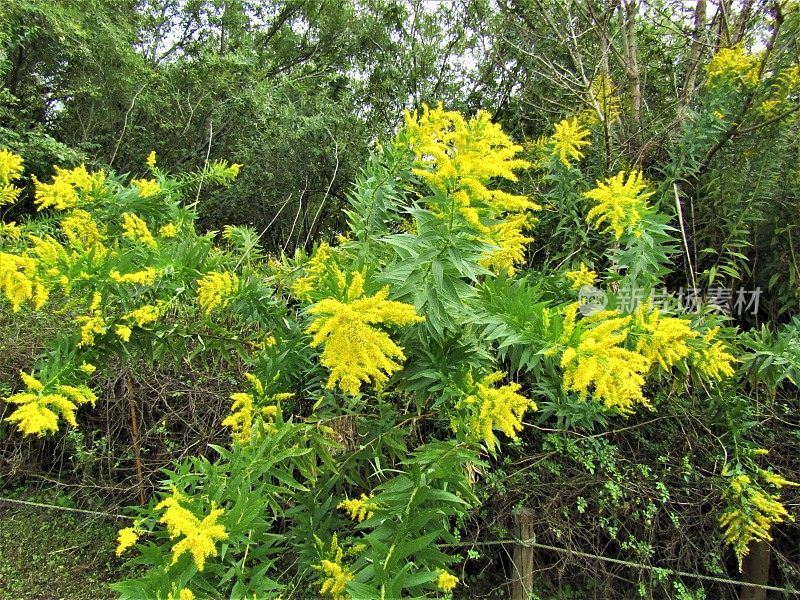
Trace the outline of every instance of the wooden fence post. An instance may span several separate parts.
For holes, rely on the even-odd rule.
[[[516,544],[513,549],[512,560],[511,600],[528,600],[533,590],[534,560],[534,550],[531,546],[523,544]],[[524,542],[530,540],[534,537],[534,511],[529,508],[523,508],[513,512],[514,522],[514,534],[517,539]]]
[[[769,574],[771,547],[769,542],[762,541],[750,543],[749,552],[744,558],[742,566],[742,581],[762,585],[767,585]],[[742,586],[740,594],[740,600],[766,600],[766,589],[747,586]]]

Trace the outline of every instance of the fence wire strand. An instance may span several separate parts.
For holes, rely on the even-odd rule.
[[[514,539],[466,542],[451,544],[440,544],[436,546],[441,548],[454,547],[465,547],[503,545],[518,545],[546,550],[579,557],[598,560],[637,569],[654,571],[660,574],[676,576],[746,587],[756,588],[779,592],[784,594],[800,596],[800,592],[792,586],[785,588],[729,579],[715,576],[698,574],[681,571],[618,559],[604,556],[536,542],[535,538],[524,540]]]
[[[532,538],[525,540],[515,539],[480,541],[449,544],[436,544],[441,548],[468,547],[502,545],[518,545],[607,562],[636,569],[654,571],[660,574],[696,579],[737,586],[755,588],[778,592],[789,595],[800,596],[800,592],[792,586],[784,588],[708,575],[697,574],[623,560],[541,543]],[[0,502],[15,504],[32,507],[65,511],[117,519],[125,519],[132,520],[132,517],[116,513],[88,510],[0,497]]]

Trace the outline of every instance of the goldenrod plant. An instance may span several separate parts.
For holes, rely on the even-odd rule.
[[[147,177],[132,179],[99,169],[58,169],[50,182],[34,181],[31,193],[50,225],[6,224],[0,233],[0,290],[4,309],[22,317],[52,310],[65,317],[47,352],[18,377],[6,421],[22,435],[46,436],[79,426],[81,410],[103,410],[105,400],[94,382],[117,361],[189,361],[198,354],[221,352],[240,382],[218,427],[230,434],[228,443],[173,465],[149,503],[131,509],[133,524],[119,531],[117,554],[144,568],[139,577],[113,586],[122,598],[280,598],[295,592],[331,599],[469,596],[456,547],[466,521],[481,504],[474,479],[490,475],[510,449],[536,442],[595,470],[594,455],[613,476],[604,484],[599,511],[622,504],[621,473],[613,467],[620,450],[596,434],[566,441],[562,433],[593,431],[690,401],[714,413],[728,466],[718,474],[722,538],[741,561],[752,541],[769,539],[771,529],[791,517],[776,491],[792,484],[768,467],[755,465],[745,405],[734,398],[740,367],[751,376],[772,342],[764,335],[743,336],[707,308],[688,315],[647,299],[669,273],[678,242],[673,220],[662,208],[671,191],[632,167],[589,178],[581,165],[593,150],[594,130],[619,111],[609,82],[594,85],[601,113],[568,116],[538,145],[532,160],[483,110],[470,118],[440,105],[407,112],[393,139],[377,148],[348,198],[347,231],[292,256],[267,256],[252,228],[232,227],[200,235],[187,189],[199,176],[173,177],[159,168],[155,151],[146,158]],[[580,228],[566,258],[539,271],[528,267],[537,248],[570,223]],[[736,52],[710,68],[713,85],[750,86],[750,69]],[[17,198],[23,160],[2,149],[0,167],[3,198]],[[225,186],[237,176],[241,166],[220,161],[203,170],[204,181]],[[796,379],[792,348],[776,348],[788,366],[768,379],[771,386]],[[537,197],[519,192],[520,177],[536,176],[542,191]],[[626,306],[625,292],[635,288],[645,293],[638,306]]]

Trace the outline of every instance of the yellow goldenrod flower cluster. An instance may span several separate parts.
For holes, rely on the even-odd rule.
[[[157,194],[161,191],[161,187],[157,181],[152,179],[134,179],[130,182],[138,191],[139,195],[144,198],[155,196]]]
[[[20,376],[28,391],[14,394],[5,399],[6,403],[19,405],[10,416],[6,418],[7,422],[16,423],[17,429],[26,435],[36,434],[41,437],[48,433],[58,431],[58,422],[59,414],[69,425],[76,426],[75,414],[79,406],[89,403],[94,405],[97,399],[95,394],[86,386],[75,386],[58,384],[46,385],[27,373],[20,372]],[[46,391],[48,387],[52,388],[50,392]]]
[[[292,293],[298,298],[307,302],[311,301],[311,294],[317,286],[320,281],[334,261],[334,251],[326,242],[322,242],[314,254],[305,266],[305,276],[297,279],[292,286]]]
[[[387,300],[389,289],[385,287],[375,295],[362,298],[364,281],[362,273],[355,272],[347,293],[349,301],[345,303],[333,298],[327,298],[313,305],[308,311],[315,319],[305,332],[315,334],[311,342],[312,347],[325,346],[321,357],[321,364],[330,370],[327,388],[334,388],[337,384],[343,392],[353,395],[358,393],[362,383],[373,381],[376,386],[381,387],[394,372],[401,369],[400,363],[406,359],[402,349],[393,342],[387,333],[374,326],[383,324],[408,325],[422,321],[423,317],[417,316],[413,305]]]
[[[71,170],[55,167],[56,173],[51,184],[45,184],[33,178],[35,186],[35,201],[38,205],[37,210],[49,208],[60,210],[75,208],[85,200],[87,195],[102,189],[106,181],[106,174],[102,171],[89,173],[84,165],[83,164]]]
[[[721,380],[726,377],[730,377],[734,375],[735,371],[733,365],[736,361],[735,357],[727,351],[725,344],[716,338],[719,327],[709,329],[703,337],[699,348],[694,351],[691,356],[692,363],[697,369],[701,373],[710,379]]]
[[[458,584],[459,580],[456,576],[442,569],[438,569],[438,577],[436,581],[437,588],[441,591],[447,593],[451,592]]]
[[[375,505],[369,501],[372,496],[367,496],[366,494],[362,493],[359,499],[345,499],[337,505],[337,508],[346,511],[351,519],[355,521],[362,522],[366,519],[370,519],[373,515],[372,509],[374,509]]]
[[[198,282],[198,303],[200,307],[206,314],[210,314],[213,310],[227,306],[231,298],[237,291],[239,280],[237,275],[225,272],[210,272],[203,276]]]
[[[708,75],[709,85],[716,85],[722,82],[739,82],[748,87],[753,87],[758,84],[758,57],[748,54],[741,45],[733,48],[722,48],[714,55],[706,67]]]
[[[73,209],[70,214],[61,221],[61,227],[68,240],[71,245],[85,248],[87,249],[101,243],[105,240],[105,233],[92,218],[91,214],[81,209]]]
[[[178,230],[178,225],[171,223],[167,223],[159,228],[158,235],[164,238],[173,238],[177,236]]]
[[[252,433],[253,411],[254,400],[251,394],[240,392],[231,394],[230,398],[233,402],[231,409],[231,413],[222,421],[222,425],[232,429],[232,438],[240,443],[245,444],[250,442]]]
[[[119,530],[117,539],[118,543],[116,550],[116,556],[119,557],[128,549],[135,545],[139,538],[139,534],[134,527],[128,527]]]
[[[154,169],[156,165],[157,159],[156,151],[152,150],[148,155],[146,162],[147,166],[151,169]]]
[[[597,274],[594,270],[589,270],[585,264],[581,262],[578,270],[574,271],[569,271],[565,273],[565,277],[571,282],[571,288],[574,290],[579,290],[584,286],[593,285],[597,278]]]
[[[260,425],[260,433],[270,433],[273,428],[273,423],[279,412],[279,403],[292,397],[293,393],[281,393],[270,395],[266,394],[262,382],[252,374],[246,372],[245,377],[252,385],[252,393],[233,392],[230,397],[233,402],[231,409],[231,414],[222,421],[222,425],[232,429],[232,438],[242,444],[250,444],[252,437],[252,432],[254,425]]]
[[[15,202],[22,190],[11,183],[21,177],[23,173],[23,159],[18,155],[4,149],[0,149],[0,206],[6,204],[10,204]]]
[[[122,224],[123,232],[122,236],[136,243],[140,243],[152,248],[157,247],[157,243],[152,234],[146,222],[134,213],[128,212],[122,213]]]
[[[13,221],[7,222],[0,222],[0,237],[4,237],[8,239],[15,240],[20,240],[22,233],[22,228]],[[2,204],[1,200],[0,204]]]
[[[648,208],[647,199],[652,196],[655,192],[647,192],[645,182],[641,172],[635,170],[630,172],[626,178],[624,171],[602,182],[597,181],[597,187],[584,193],[585,197],[595,201],[596,205],[588,212],[586,220],[598,229],[604,224],[608,225],[603,231],[613,231],[615,237],[618,241],[627,229],[638,238],[641,234],[640,223]]]
[[[658,364],[664,371],[668,371],[678,362],[690,355],[691,349],[687,341],[700,335],[692,329],[688,320],[678,318],[661,316],[659,309],[649,309],[649,302],[640,306],[634,314],[633,322],[636,341],[636,351],[647,358],[651,364]]]
[[[116,325],[114,329],[115,334],[124,342],[128,342],[132,334],[132,329],[125,325]]]
[[[88,347],[93,345],[97,336],[105,334],[108,328],[106,327],[105,319],[100,315],[96,313],[92,315],[78,316],[75,321],[80,327],[80,340],[78,344],[79,348]]]
[[[493,430],[499,430],[512,440],[523,427],[522,420],[526,411],[537,409],[536,403],[516,392],[522,387],[517,383],[513,382],[500,387],[493,387],[496,383],[504,378],[506,374],[502,372],[495,372],[474,383],[471,372],[467,375],[465,383],[468,392],[465,398],[459,402],[456,408],[467,408],[471,414],[469,421],[469,434],[471,438],[482,441],[491,452],[500,445]]]
[[[214,507],[213,502],[210,514],[201,521],[189,510],[180,504],[188,500],[174,488],[173,495],[156,505],[155,510],[166,510],[159,522],[166,525],[171,539],[181,536],[186,536],[172,547],[173,559],[171,564],[175,564],[183,553],[190,552],[199,571],[204,569],[205,562],[208,557],[216,556],[218,552],[214,542],[227,539],[228,535],[225,527],[217,522],[224,513],[223,509]]]
[[[749,476],[745,474],[739,474],[731,477],[728,488],[723,492],[722,497],[729,504],[720,519],[724,540],[732,546],[741,570],[743,557],[748,555],[750,543],[756,541],[772,541],[771,526],[789,520],[794,520],[780,501],[779,494],[769,494]],[[777,488],[796,484],[765,470],[759,470],[762,475],[769,474],[764,479],[771,485]]]
[[[96,370],[96,368],[93,364],[89,363],[83,362],[82,363],[79,367],[79,370],[88,375],[92,375]]]
[[[633,406],[637,403],[650,406],[642,391],[645,382],[644,375],[650,370],[651,362],[646,356],[622,347],[628,335],[628,326],[632,316],[620,317],[616,311],[603,311],[584,318],[580,323],[584,326],[576,343],[565,350],[562,355],[563,383],[565,391],[576,391],[584,401],[591,392],[594,399],[602,402],[607,407],[625,414],[633,412]],[[572,304],[568,310],[568,317],[565,321],[566,335],[571,336],[577,304]]]
[[[313,567],[323,573],[324,577],[320,589],[320,595],[330,594],[332,600],[349,600],[350,596],[346,591],[346,586],[349,581],[353,580],[354,575],[347,567],[342,565],[344,554],[343,549],[339,546],[336,534],[333,534],[331,542],[331,546],[332,560],[325,559],[321,560],[319,564]]]
[[[122,316],[122,319],[134,324],[140,328],[157,321],[160,315],[160,310],[158,306],[154,305],[145,305]]]
[[[505,134],[499,124],[492,123],[489,113],[480,110],[474,118],[467,120],[457,111],[445,111],[440,103],[434,110],[424,104],[421,114],[404,113],[405,127],[411,149],[419,166],[413,169],[414,173],[433,187],[451,196],[456,204],[455,210],[472,227],[483,235],[486,242],[498,247],[487,259],[485,266],[497,271],[504,270],[513,273],[513,265],[524,261],[524,245],[532,240],[521,232],[533,223],[529,212],[542,208],[524,196],[511,194],[504,191],[487,187],[493,178],[517,181],[514,170],[530,168],[530,162],[514,157],[523,149]],[[486,219],[500,222],[485,224]],[[442,213],[441,217],[449,217],[450,213]]]
[[[560,162],[567,168],[571,167],[570,160],[579,161],[583,158],[582,147],[591,145],[591,141],[584,139],[590,135],[590,131],[584,128],[580,123],[576,116],[571,119],[565,119],[556,124],[554,128],[555,130],[549,141],[552,147],[551,154],[559,158]]]
[[[157,275],[157,272],[155,268],[150,267],[143,270],[131,273],[123,274],[116,270],[112,270],[110,273],[110,277],[113,281],[121,283],[127,283],[144,286],[153,284]]]
[[[11,305],[13,312],[18,312],[23,304],[27,302],[32,302],[37,310],[43,306],[48,298],[48,291],[36,275],[36,261],[32,258],[8,253],[0,252],[0,290]]]
[[[6,184],[12,181],[19,179],[23,173],[24,163],[22,157],[6,149],[0,149],[0,182]]]
[[[790,67],[782,69],[773,82],[769,93],[769,97],[763,100],[757,107],[758,112],[766,119],[777,117],[782,113],[791,113],[794,105],[793,102],[800,88],[800,63]]]
[[[519,213],[514,215],[509,215],[505,221],[491,227],[486,236],[485,240],[498,247],[495,251],[491,252],[488,257],[480,262],[481,265],[490,269],[496,273],[505,272],[510,276],[514,276],[516,272],[515,266],[525,262],[525,246],[534,239],[526,236],[522,233],[530,224],[531,217],[526,213]]]
[[[41,262],[48,265],[52,265],[60,261],[70,263],[70,253],[55,239],[51,236],[41,237],[29,234],[28,239],[31,244],[31,246],[28,252],[34,256]]]
[[[195,600],[195,594],[191,590],[187,588],[182,589],[174,592],[169,596],[167,600]]]
[[[517,212],[537,207],[524,196],[515,196],[499,190],[491,190],[485,186],[494,176],[516,182],[515,169],[526,169],[531,165],[525,160],[514,158],[523,148],[514,144],[498,124],[492,122],[488,112],[480,110],[474,118],[467,120],[457,111],[445,111],[440,103],[434,110],[425,105],[419,115],[404,111],[405,127],[408,133],[412,150],[419,165],[413,172],[440,190],[456,193],[460,191],[476,200],[482,201],[499,212]],[[469,200],[462,195],[461,199],[466,202],[463,207],[468,215],[477,215],[468,211],[470,207]],[[477,219],[467,218],[479,226]]]

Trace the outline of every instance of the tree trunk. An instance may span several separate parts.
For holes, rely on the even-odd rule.
[[[706,14],[707,5],[705,0],[697,0],[694,16],[694,27],[690,55],[689,65],[681,95],[679,101],[679,114],[682,119],[693,99],[698,71],[702,53],[703,41],[701,37],[707,29]]]

